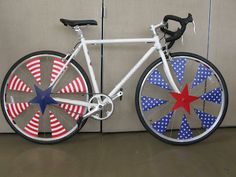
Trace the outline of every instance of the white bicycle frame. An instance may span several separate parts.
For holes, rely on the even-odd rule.
[[[131,69],[121,80],[112,90],[108,95],[112,100],[114,100],[119,97],[123,94],[120,90],[121,88],[137,70],[149,57],[154,51],[158,51],[161,58],[163,62],[164,71],[170,84],[175,92],[180,93],[180,92],[174,81],[169,68],[166,57],[162,49],[159,37],[156,33],[156,28],[162,27],[163,23],[156,25],[151,25],[151,30],[154,34],[153,38],[144,38],[122,39],[115,39],[93,40],[87,40],[85,39],[81,30],[78,26],[74,27],[75,31],[77,32],[81,39],[80,44],[75,47],[73,52],[65,57],[70,56],[66,63],[50,86],[53,89],[62,76],[64,71],[65,71],[67,66],[72,59],[75,58],[82,48],[83,50],[87,65],[92,84],[95,94],[100,92],[96,79],[93,68],[91,64],[91,59],[89,55],[87,45],[106,44],[130,43],[152,43],[154,44],[144,55]],[[57,102],[67,103],[82,106],[88,107],[92,106],[96,108],[94,109],[83,116],[85,118],[102,109],[98,107],[98,104],[83,101],[75,100],[53,97]]]

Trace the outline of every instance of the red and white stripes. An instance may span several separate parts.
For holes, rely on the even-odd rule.
[[[58,137],[63,135],[63,134],[67,133],[67,131],[63,126],[52,112],[53,111],[49,111],[50,119],[50,123],[52,134],[53,139],[54,137]]]
[[[29,70],[40,86],[41,84],[41,77],[40,62],[40,58],[33,58],[35,59],[31,59],[26,65],[26,66]]]
[[[16,117],[30,106],[30,103],[26,102],[24,103],[7,103],[7,109],[8,113],[12,120],[14,120],[15,117],[16,119]]]
[[[17,75],[13,75],[11,79],[8,84],[8,88],[11,90],[26,92],[32,92],[32,91],[29,86],[26,85]]]
[[[40,111],[37,111],[33,117],[25,127],[24,130],[25,132],[33,136],[38,136],[39,129],[39,125]]]
[[[52,83],[59,73],[65,64],[66,63],[62,62],[62,60],[58,58],[55,58],[53,62],[52,70],[51,77],[51,83]]]
[[[85,85],[84,80],[81,76],[76,78],[72,81],[59,91],[59,93],[72,93],[85,92],[87,91]]]
[[[82,106],[75,105],[69,104],[65,104],[63,103],[58,105],[65,110],[70,116],[76,120],[77,120],[84,115],[85,112],[85,108]]]

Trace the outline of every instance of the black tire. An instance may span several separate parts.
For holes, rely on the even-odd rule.
[[[199,138],[193,140],[180,142],[169,139],[167,139],[164,137],[159,135],[159,133],[154,131],[147,123],[147,121],[145,121],[145,117],[143,115],[141,107],[142,105],[140,99],[142,90],[142,84],[144,84],[148,74],[149,74],[152,69],[162,63],[162,62],[161,58],[160,58],[156,60],[151,64],[147,67],[141,76],[137,85],[135,98],[136,106],[136,110],[139,118],[142,124],[148,132],[152,134],[153,136],[166,143],[174,145],[188,145],[199,142],[207,138],[208,137],[219,127],[223,120],[227,111],[228,103],[228,93],[226,84],[224,79],[222,75],[218,69],[208,60],[198,55],[191,53],[181,52],[177,52],[179,53],[171,53],[172,58],[173,57],[179,57],[183,56],[188,57],[192,57],[197,59],[201,62],[205,63],[206,64],[216,73],[219,78],[222,88],[224,92],[224,103],[222,107],[222,111],[217,123],[212,129],[203,136]]]
[[[32,57],[39,55],[54,55],[62,58],[65,57],[65,54],[54,51],[38,51],[29,54],[21,58],[15,63],[14,63],[5,76],[2,84],[1,91],[1,107],[6,120],[13,130],[24,138],[32,142],[38,143],[41,144],[53,144],[58,143],[64,141],[68,139],[74,135],[78,132],[78,127],[82,127],[81,128],[85,125],[86,121],[86,119],[81,126],[77,126],[77,128],[72,132],[64,137],[63,138],[49,141],[44,141],[36,140],[27,136],[17,129],[13,124],[9,117],[7,112],[5,108],[4,101],[6,96],[5,95],[5,90],[7,87],[7,86],[9,78],[16,67],[26,60]],[[83,77],[87,85],[88,93],[92,93],[92,88],[88,77],[86,73],[80,65],[73,59],[72,58],[71,62],[73,66],[77,68]],[[90,94],[87,95],[90,97]]]

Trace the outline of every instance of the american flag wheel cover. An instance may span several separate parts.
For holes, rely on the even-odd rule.
[[[40,92],[44,93],[47,89],[45,85],[50,85],[58,75],[65,63],[59,55],[47,54],[33,56],[19,64],[8,77],[5,89],[5,109],[7,116],[11,123],[17,130],[19,132],[34,140],[44,141],[45,138],[49,142],[50,140],[63,138],[64,137],[76,130],[77,124],[76,122],[84,115],[86,111],[85,107],[70,104],[58,103],[55,105],[43,105],[46,107],[45,112],[42,112],[40,103],[44,102],[43,97],[38,95],[42,93],[36,93],[36,87]],[[70,63],[66,72],[70,72],[71,69],[75,74],[70,74],[66,79],[67,83],[63,82],[60,86],[57,91],[48,93],[48,97],[52,94],[57,94],[66,96],[68,95],[81,93],[85,95],[85,99],[87,99],[88,86],[82,73],[78,67],[72,63]],[[45,81],[45,77],[43,71],[45,71],[45,67],[50,67],[44,64],[45,60],[48,60],[46,64],[51,63],[51,70],[48,74],[48,79]],[[38,100],[37,104],[31,100]],[[49,81],[49,84],[44,82]],[[30,77],[33,79],[26,79]],[[61,111],[57,113],[59,109]]]
[[[224,90],[219,78],[214,70],[206,63],[199,59],[187,56],[177,56],[171,58],[168,62],[175,81],[180,89],[180,93],[175,93],[172,89],[164,73],[162,62],[157,63],[151,67],[144,77],[139,92],[139,106],[142,118],[149,128],[148,129],[164,139],[174,142],[190,142],[195,140],[206,134],[212,129],[214,128],[219,120],[223,107]],[[159,90],[162,94],[156,94]]]

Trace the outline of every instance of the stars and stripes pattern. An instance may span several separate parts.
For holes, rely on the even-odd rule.
[[[200,64],[198,68],[197,72],[192,83],[192,88],[193,88],[198,85],[204,81],[210,76],[211,76],[212,72],[212,70],[204,65],[202,64]]]
[[[156,99],[151,97],[146,96],[142,96],[141,98],[142,106],[143,111],[147,111],[153,108],[161,105],[166,103],[168,101],[160,99]]]
[[[184,75],[186,63],[187,60],[184,58],[176,58],[178,59],[173,59],[171,62],[173,68],[175,72],[177,79],[181,85],[182,84],[183,84]]]
[[[61,93],[72,93],[85,92],[83,93],[87,92],[87,90],[85,86],[84,79],[80,76],[78,77],[77,77],[63,88],[58,92]]]
[[[154,129],[158,132],[162,134],[166,132],[169,122],[172,117],[173,113],[173,111],[169,113],[163,117],[159,120],[153,123],[152,124],[153,129]]]
[[[58,105],[63,109],[73,118],[77,121],[78,119],[84,115],[85,111],[85,107],[83,106],[74,105],[70,104],[65,104],[63,103]]]
[[[26,65],[26,66],[36,80],[39,85],[41,85],[41,75],[40,62],[40,58],[33,58],[35,59],[31,59]]]
[[[221,103],[222,99],[222,93],[221,88],[216,88],[210,91],[211,92],[206,93],[203,95],[201,97],[202,100],[213,102],[219,104]]]
[[[182,140],[187,139],[189,139],[193,137],[193,134],[188,123],[187,119],[185,115],[183,115],[183,116],[179,132],[178,133],[178,139]]]
[[[25,110],[30,106],[30,103],[26,102],[24,103],[7,103],[6,108],[7,106],[7,111],[11,119],[13,120]]]
[[[11,90],[17,91],[28,92],[32,92],[32,91],[29,86],[24,83],[25,82],[21,80],[17,75],[13,75],[8,84],[8,89]]]
[[[67,133],[67,131],[57,118],[53,113],[52,111],[49,111],[50,123],[51,131],[51,135],[53,138],[62,136],[63,135],[66,133]]]
[[[60,72],[63,67],[65,64],[65,62],[62,62],[62,60],[58,58],[54,58],[53,63],[51,75],[50,83],[52,83]]]
[[[201,121],[202,124],[202,128],[207,129],[211,127],[215,122],[216,121],[216,117],[212,115],[205,112],[201,111],[197,109],[194,109],[195,112],[198,116]]]
[[[39,125],[40,111],[37,111],[33,117],[25,127],[24,130],[25,132],[33,136],[38,136],[39,129]]]
[[[147,81],[151,84],[157,85],[158,86],[164,89],[171,90],[171,87],[170,86],[165,80],[162,76],[160,72],[156,69],[150,74],[150,75],[147,79]]]

